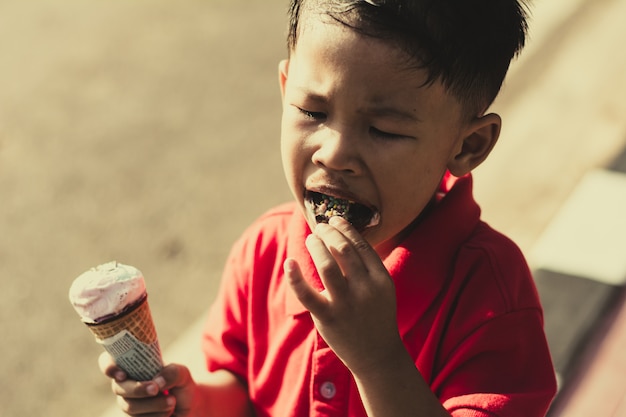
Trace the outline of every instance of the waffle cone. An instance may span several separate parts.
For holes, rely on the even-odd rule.
[[[138,306],[123,314],[117,317],[102,323],[94,324],[86,324],[97,339],[101,341],[114,336],[124,330],[128,331],[136,337],[140,341],[146,344],[151,344],[157,340],[157,333],[152,318],[147,298],[145,296]]]

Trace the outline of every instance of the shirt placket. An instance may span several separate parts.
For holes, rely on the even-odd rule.
[[[312,368],[310,398],[310,416],[340,416],[344,417],[347,415],[351,382],[351,374],[345,366],[328,346],[318,333],[312,357]]]

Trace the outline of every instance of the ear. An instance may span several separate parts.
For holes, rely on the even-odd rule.
[[[289,65],[289,61],[290,60],[286,59],[285,60],[281,60],[278,67],[279,73],[279,82],[281,93],[281,98],[284,98],[285,92],[285,88],[286,84]]]
[[[470,122],[461,137],[461,140],[454,154],[448,164],[448,169],[454,176],[459,177],[466,175],[483,162],[487,157],[495,145],[500,134],[501,128],[501,119],[499,115],[491,113],[477,118]]]

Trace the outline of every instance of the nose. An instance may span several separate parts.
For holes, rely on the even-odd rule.
[[[357,140],[352,136],[336,131],[331,132],[327,132],[319,142],[317,148],[312,156],[312,160],[315,165],[323,167],[327,169],[350,174],[357,174],[361,172],[361,168],[362,162],[360,156],[360,151]]]

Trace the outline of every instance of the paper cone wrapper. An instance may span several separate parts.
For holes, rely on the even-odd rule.
[[[96,324],[86,323],[98,342],[114,359],[117,365],[125,371],[131,379],[143,381],[152,379],[163,367],[163,363],[156,331],[146,295],[137,306],[115,318]]]

